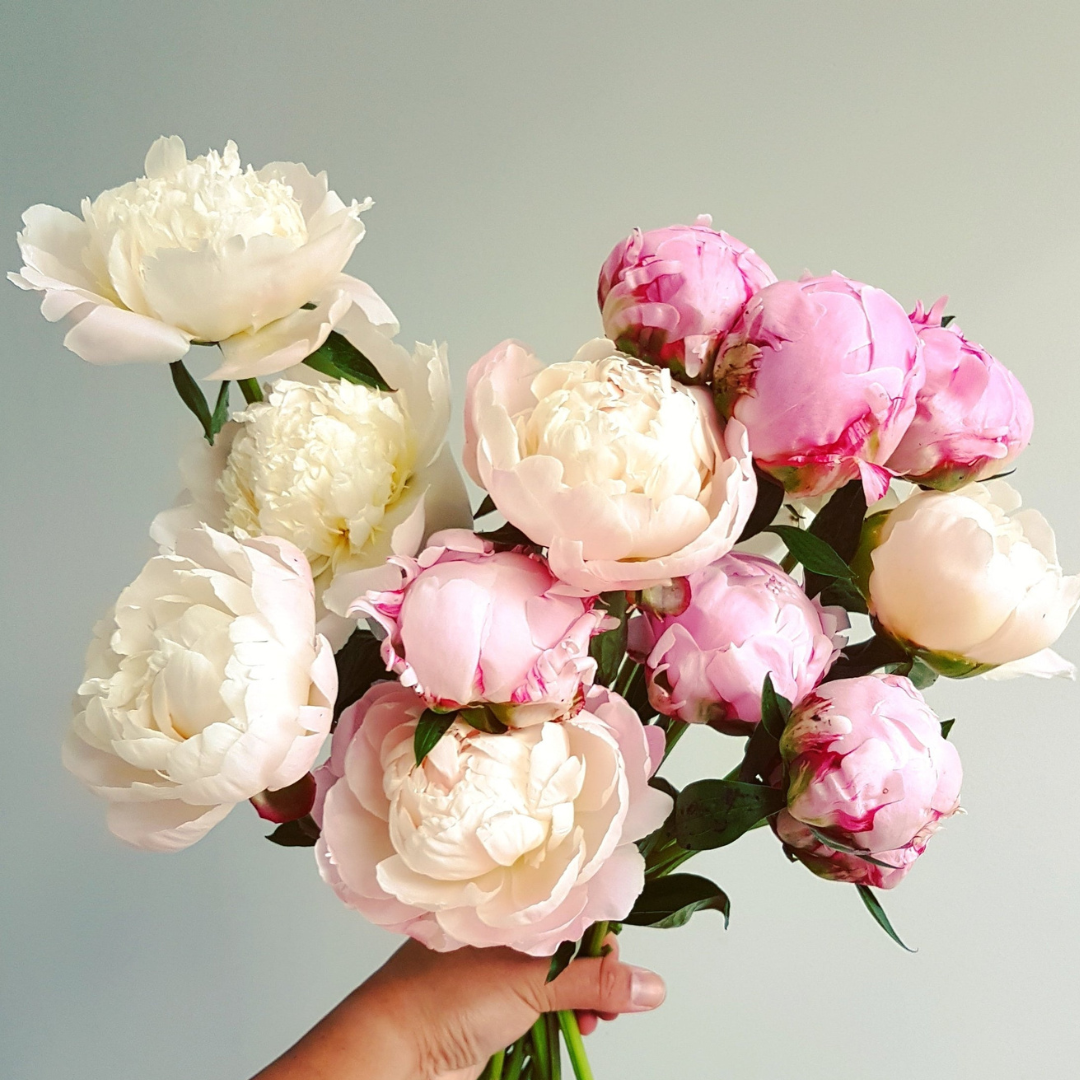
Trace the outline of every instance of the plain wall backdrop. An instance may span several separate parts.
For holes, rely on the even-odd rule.
[[[553,362],[599,331],[594,279],[607,250],[631,229],[689,221],[702,212],[758,250],[781,277],[836,269],[889,290],[907,307],[948,293],[960,326],[1017,371],[1035,404],[1036,434],[1015,481],[1056,526],[1065,568],[1080,570],[1080,509],[1076,457],[1080,389],[1079,8],[1073,3],[846,2],[570,0],[480,2],[4,0],[0,28],[4,266],[16,269],[19,214],[35,201],[67,207],[140,174],[145,151],[158,134],[182,134],[193,156],[236,138],[244,161],[297,160],[326,171],[342,196],[376,198],[350,271],[372,283],[398,313],[404,340],[448,340],[459,404],[467,365],[502,337],[519,336]],[[66,351],[30,295],[0,287],[4,576],[0,761],[0,1076],[14,1080],[246,1080],[373,970],[397,943],[340,904],[318,877],[309,851],[273,848],[253,812],[242,806],[193,849],[172,857],[129,851],[105,831],[103,807],[61,769],[58,751],[92,625],[150,554],[146,525],[176,495],[176,453],[196,431],[162,367],[93,368]],[[1076,805],[1080,693],[1074,683],[973,681],[930,691],[965,760],[964,816],[952,820],[902,887],[883,898],[896,926],[920,952],[907,956],[871,923],[853,888],[824,882],[786,861],[767,829],[697,861],[734,899],[730,931],[708,912],[680,932],[626,931],[625,955],[664,972],[671,992],[658,1014],[621,1019],[589,1040],[598,1079],[684,1077],[735,1080],[1050,1080],[1077,1075],[1080,865]],[[676,757],[675,781],[719,774],[738,745],[698,730]],[[1080,626],[1074,624],[1058,648],[1080,660]]]

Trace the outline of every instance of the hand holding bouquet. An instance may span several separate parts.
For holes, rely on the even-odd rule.
[[[68,320],[67,346],[90,363],[162,362],[205,437],[182,458],[183,494],[151,527],[160,548],[96,630],[64,755],[67,766],[108,803],[111,831],[138,847],[174,851],[198,840],[240,802],[250,802],[279,845],[313,847],[319,873],[343,901],[377,924],[440,951],[500,945],[549,960],[553,979],[576,957],[596,957],[622,925],[677,927],[702,909],[731,914],[722,887],[681,867],[695,855],[767,825],[789,859],[832,881],[854,883],[874,919],[899,943],[876,891],[896,887],[960,803],[961,765],[949,732],[921,694],[939,677],[1075,674],[1051,649],[1080,604],[1080,578],[1062,572],[1050,526],[999,478],[1031,440],[1032,407],[1015,377],[935,306],[908,314],[885,292],[836,274],[779,282],[758,255],[709,221],[632,235],[612,251],[599,276],[603,336],[547,367],[521,342],[497,344],[468,374],[464,470],[486,494],[474,515],[445,441],[451,403],[445,347],[402,348],[391,311],[369,286],[342,273],[371,202],[346,204],[301,164],[242,169],[235,145],[190,162],[178,138],[155,143],[142,178],[84,203],[81,218],[44,205],[26,211],[18,286],[42,292],[45,318]],[[558,1080],[563,1040],[578,1080],[592,1076],[573,1011],[543,1016],[486,1066],[490,1080]],[[690,724],[745,741],[741,763],[728,775],[675,788],[658,773]],[[213,405],[183,363],[193,345],[220,349]],[[229,412],[234,380],[246,407]],[[778,562],[759,553],[767,535]]]

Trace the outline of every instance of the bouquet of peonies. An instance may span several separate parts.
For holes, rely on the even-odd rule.
[[[321,877],[368,920],[439,950],[502,945],[550,959],[552,979],[577,955],[599,955],[606,933],[623,925],[677,927],[703,908],[729,915],[729,897],[709,879],[680,871],[689,858],[767,824],[785,855],[823,878],[854,884],[873,917],[899,943],[875,891],[897,886],[959,803],[962,768],[948,731],[921,694],[940,676],[1073,675],[1073,667],[1049,650],[1080,604],[1080,577],[1063,575],[1050,526],[1001,479],[1032,436],[1032,408],[1016,377],[943,314],[944,301],[908,315],[888,293],[837,274],[780,282],[754,251],[701,218],[694,225],[632,233],[602,265],[598,295],[605,331],[568,361],[546,366],[522,343],[502,342],[470,369],[465,406],[465,471],[487,494],[474,515],[445,439],[451,408],[445,348],[400,346],[392,312],[369,286],[341,272],[362,234],[365,203],[346,203],[301,164],[242,168],[235,145],[190,161],[178,137],[153,145],[142,178],[83,202],[81,218],[42,204],[25,212],[17,286],[43,292],[42,314],[69,324],[65,345],[90,363],[162,362],[205,435],[181,460],[184,494],[150,526],[159,549],[96,628],[64,753],[66,766],[107,802],[109,829],[136,847],[172,851],[191,845],[243,801],[275,826],[271,841],[313,848]],[[487,1066],[488,1078],[554,1080],[564,1041],[577,1078],[591,1076],[573,1012],[547,1017]],[[676,789],[657,772],[691,723],[746,742],[733,772]],[[183,363],[193,344],[221,349],[212,404]],[[234,381],[246,407],[229,412]]]

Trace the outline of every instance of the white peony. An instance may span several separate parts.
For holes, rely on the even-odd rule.
[[[592,592],[643,588],[700,570],[732,548],[754,505],[757,488],[743,426],[735,420],[722,428],[707,391],[673,382],[669,371],[644,364],[618,352],[608,339],[596,339],[582,347],[572,361],[545,367],[518,342],[504,342],[478,361],[470,372],[466,413],[466,466],[475,480],[487,489],[502,515],[537,543],[548,547],[552,569],[563,581]]]
[[[572,717],[490,736],[456,720],[419,766],[415,762],[414,731],[425,702],[398,682],[380,682],[343,713],[333,739],[330,760],[316,773],[319,795],[313,812],[323,831],[316,851],[323,876],[343,900],[379,925],[411,935],[436,950],[504,945],[535,955],[551,955],[562,941],[576,941],[594,921],[625,919],[644,885],[644,860],[635,842],[661,825],[672,807],[671,797],[647,784],[663,753],[662,731],[644,726],[623,698],[599,686],[587,691],[582,710]]]
[[[340,575],[383,565],[393,551],[416,551],[425,535],[442,528],[472,525],[466,491],[445,443],[450,407],[449,376],[445,349],[420,345],[412,355],[384,335],[356,308],[341,323],[340,331],[370,359],[394,391],[384,392],[341,380],[325,379],[303,366],[273,384],[265,401],[253,404],[227,424],[212,449],[201,440],[191,446],[181,463],[187,501],[157,517],[150,533],[166,551],[179,531],[203,522],[237,536],[278,535],[301,549],[312,566],[321,628],[337,649],[356,623],[326,611],[321,601],[328,586]]]
[[[87,361],[98,364],[177,361],[193,343],[219,343],[225,358],[215,378],[240,379],[273,373],[297,363],[320,346],[353,303],[363,308],[371,320],[393,335],[398,326],[386,304],[364,283],[341,272],[365,230],[359,216],[372,202],[346,204],[328,187],[325,172],[313,177],[303,164],[275,163],[258,170],[242,167],[235,142],[189,162],[183,141],[175,136],[156,140],[145,159],[145,176],[82,202],[82,218],[41,203],[25,211],[19,243],[25,265],[9,279],[22,288],[45,292],[41,312],[51,322],[67,317],[71,325],[64,344]]]
[[[999,674],[1072,674],[1074,669],[1050,650],[1080,605],[1080,575],[1065,576],[1058,560],[1053,530],[1039,512],[1021,509],[1020,495],[1004,481],[970,484],[954,492],[917,491],[891,510],[869,517],[856,566],[865,577],[871,613],[891,635],[917,647],[931,665],[946,675],[965,675],[1001,666]]]
[[[175,554],[153,557],[96,629],[78,695],[73,726],[64,748],[64,765],[109,803],[108,825],[116,836],[138,847],[161,851],[183,849],[198,840],[239,802],[294,784],[309,772],[330,729],[338,678],[329,642],[316,633],[311,573],[301,553],[287,542],[271,537],[240,541],[206,528],[183,533],[177,540]]]

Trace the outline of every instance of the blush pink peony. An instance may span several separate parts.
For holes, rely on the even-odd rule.
[[[453,708],[479,702],[494,703],[501,719],[518,727],[551,719],[579,706],[583,684],[592,683],[597,664],[589,655],[589,639],[603,627],[606,616],[593,599],[568,594],[540,555],[523,551],[496,551],[493,544],[465,530],[448,530],[432,535],[429,546],[416,557],[396,556],[389,561],[399,571],[399,580],[390,587],[365,592],[348,606],[349,614],[370,616],[385,632],[381,653],[388,667],[433,706]]]
[[[790,775],[786,806],[775,822],[776,833],[794,855],[815,873],[830,879],[892,888],[904,877],[944,818],[957,812],[962,776],[961,764],[955,747],[942,736],[939,720],[909,679],[893,675],[876,674],[824,684],[796,706],[779,745]],[[812,832],[809,825],[838,844],[835,849]],[[876,861],[871,862],[849,849],[858,849]]]
[[[1030,442],[1034,421],[1031,404],[1020,382],[1000,361],[966,338],[955,325],[942,326],[943,298],[925,313],[920,303],[910,317],[922,342],[927,381],[918,394],[915,418],[887,463],[891,471],[924,485],[950,491],[972,480],[988,479],[1005,471]]]
[[[722,343],[714,367],[714,387],[720,412],[745,424],[756,463],[783,483],[789,494],[803,498],[825,494],[860,476],[869,501],[877,501],[888,488],[890,473],[885,467],[915,415],[917,393],[925,378],[920,342],[905,312],[889,294],[834,273],[825,277],[780,282],[766,287],[749,301],[737,325]]]
[[[770,560],[756,555],[731,553],[688,578],[689,604],[680,614],[658,616],[645,611],[631,622],[631,647],[646,663],[650,702],[660,713],[690,722],[705,722],[730,733],[745,732],[761,720],[761,689],[768,673],[777,692],[792,701],[803,697],[820,683],[845,641],[839,632],[849,625],[843,608],[821,607],[816,600],[809,600],[795,581]]]
[[[701,215],[693,226],[680,225],[643,232],[638,229],[613,249],[601,270],[597,292],[606,335],[625,352],[671,368],[677,374],[695,382],[705,376],[720,338],[730,330],[747,300],[756,292],[777,279],[765,262],[740,240],[711,228],[711,215]]]
[[[457,720],[418,766],[414,756],[414,730],[426,703],[397,682],[378,683],[343,714],[334,735],[331,756],[316,776],[320,792],[313,812],[323,831],[316,852],[322,875],[343,901],[380,926],[409,935],[435,950],[448,951],[464,946],[508,946],[533,955],[551,955],[561,942],[577,940],[594,921],[624,919],[644,886],[644,861],[634,842],[660,826],[671,810],[671,798],[647,784],[663,753],[659,729],[644,727],[626,701],[603,688],[590,689],[577,716],[493,735],[482,733]]]
[[[473,479],[488,491],[501,514],[536,543],[547,548],[552,570],[561,580],[584,591],[635,590],[657,585],[700,569],[732,548],[753,508],[757,487],[743,425],[736,420],[722,427],[706,390],[676,383],[669,372],[620,354],[610,340],[600,338],[583,346],[572,361],[545,367],[524,345],[504,341],[473,366],[467,383],[465,464]]]

